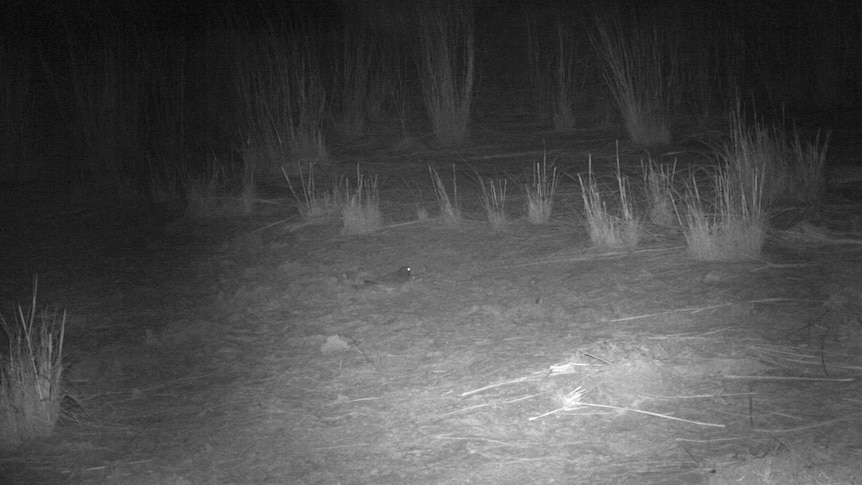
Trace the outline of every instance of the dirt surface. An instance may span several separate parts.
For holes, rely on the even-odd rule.
[[[370,484],[681,483],[860,483],[862,476],[862,205],[854,185],[832,186],[824,204],[815,211],[783,211],[761,260],[738,263],[693,262],[678,230],[648,226],[639,247],[627,253],[594,250],[583,226],[578,185],[565,179],[551,224],[534,226],[522,220],[523,195],[513,187],[508,202],[513,222],[499,233],[483,222],[471,179],[462,177],[464,210],[470,221],[453,228],[438,224],[426,164],[520,177],[543,158],[543,148],[569,175],[585,171],[588,157],[607,175],[613,170],[614,136],[586,131],[564,139],[546,134],[514,140],[507,135],[480,134],[471,149],[394,151],[362,145],[334,151],[344,173],[361,169],[381,175],[383,210],[390,227],[365,236],[342,236],[339,220],[301,221],[280,186],[253,217],[194,223],[170,206],[139,209],[103,205],[59,210],[51,188],[4,189],[5,213],[0,290],[5,316],[15,303],[27,303],[34,273],[39,275],[39,302],[69,309],[66,416],[53,437],[0,456],[0,483],[228,484],[233,483]],[[704,163],[701,151],[682,144],[652,155],[657,162]],[[403,285],[366,285],[364,281],[406,265],[412,267],[414,279]],[[623,168],[635,176],[645,152],[621,146]],[[417,208],[426,208],[431,219],[417,219]]]

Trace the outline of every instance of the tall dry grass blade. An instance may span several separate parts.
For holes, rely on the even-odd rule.
[[[621,174],[621,170],[618,149],[617,156],[616,176],[619,193],[621,215],[618,224],[617,231],[620,237],[621,247],[629,249],[636,247],[639,241],[641,233],[641,225],[634,212],[631,197],[628,179]]]
[[[429,165],[429,172],[431,176],[434,193],[440,212],[441,222],[447,226],[451,226],[459,224],[462,220],[457,188],[456,171],[453,163],[452,172],[452,197],[450,198],[445,184],[439,174],[438,171]]]

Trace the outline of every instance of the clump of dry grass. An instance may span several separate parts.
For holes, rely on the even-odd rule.
[[[814,143],[802,144],[797,133],[791,141],[786,132],[774,126],[769,127],[760,121],[746,122],[742,108],[739,102],[730,116],[730,134],[727,140],[715,148],[719,167],[710,176],[712,193],[703,198],[695,176],[690,181],[685,205],[687,212],[684,223],[684,232],[690,253],[695,259],[712,261],[756,258],[760,255],[765,238],[767,215],[771,207],[779,202],[813,203],[821,196],[824,184],[824,164],[829,142],[829,134],[822,142],[819,134]]]
[[[444,145],[460,145],[466,142],[469,136],[469,123],[475,78],[475,27],[472,4],[468,2],[433,1],[424,3],[424,8],[420,7],[419,13],[420,27],[418,32],[420,41],[419,61],[424,101],[438,142]]]
[[[792,159],[795,167],[794,172],[796,183],[794,192],[797,200],[807,203],[816,202],[822,196],[825,189],[825,164],[831,135],[828,131],[821,140],[821,133],[819,130],[814,142],[802,144],[797,132],[794,136],[794,140],[791,145]]]
[[[232,75],[238,107],[240,133],[246,141],[242,156],[254,166],[259,175],[277,175],[286,160],[299,164],[323,162],[328,156],[323,127],[331,107],[322,77],[323,69],[319,57],[315,55],[316,37],[299,25],[270,24],[263,31],[247,34],[235,32],[230,53],[233,62]],[[288,38],[282,33],[296,27],[296,32]]]
[[[530,184],[526,186],[527,202],[527,218],[530,223],[537,224],[544,224],[548,222],[552,213],[554,198],[559,181],[558,171],[556,167],[552,166],[549,173],[546,156],[541,164],[537,163],[533,166],[532,178]]]
[[[505,205],[507,186],[507,180],[498,180],[496,181],[492,179],[484,180],[480,176],[479,181],[481,191],[481,203],[485,210],[488,220],[495,231],[499,231],[503,229],[507,222],[507,218],[505,210]]]
[[[636,246],[640,238],[641,226],[640,221],[635,217],[630,197],[627,179],[621,175],[618,160],[616,178],[619,191],[620,209],[620,215],[616,216],[609,213],[592,170],[592,164],[590,159],[587,181],[585,184],[582,176],[578,174],[584,206],[589,235],[591,240],[597,247],[605,249],[630,249]]]
[[[335,184],[331,190],[318,190],[314,170],[314,164],[310,164],[304,173],[300,165],[298,168],[299,187],[295,187],[286,169],[282,166],[282,173],[290,192],[297,204],[301,216],[306,219],[331,215],[338,212],[346,198],[346,194],[341,189],[341,184]]]
[[[61,402],[65,395],[62,387],[63,365],[62,361],[66,314],[45,309],[37,313],[36,304],[36,285],[35,283],[31,307],[25,309],[19,306],[15,315],[14,323],[9,323],[0,315],[0,325],[8,340],[7,350],[0,349],[0,448],[11,448],[32,439],[46,437],[52,433],[61,413]]]
[[[712,184],[712,194],[704,197],[698,187],[698,183],[694,175],[689,182],[689,187],[685,202],[686,214],[683,231],[688,247],[688,251],[694,259],[708,261],[722,261],[739,260],[757,257],[761,251],[765,236],[765,214],[763,208],[763,174],[756,172],[752,174],[734,171],[730,168],[720,168],[710,176]],[[744,181],[739,179],[743,176],[751,175],[753,179]]]
[[[345,198],[341,209],[343,222],[343,234],[354,235],[366,233],[379,229],[382,223],[382,215],[380,209],[379,188],[377,178],[363,175],[357,170],[356,188],[351,188],[349,180],[345,179],[343,191]]]
[[[673,185],[676,174],[676,166],[658,165],[651,160],[646,164],[641,163],[648,209],[649,220],[656,225],[667,227],[675,226],[678,221],[676,210]]]
[[[556,19],[553,40],[546,22],[537,15],[534,8],[525,5],[524,11],[528,38],[527,44],[529,64],[529,72],[534,104],[539,114],[544,118],[549,118],[553,123],[555,131],[561,132],[570,131],[575,127],[576,118],[575,105],[579,96],[583,94],[587,77],[586,63],[580,55],[586,47],[579,44],[573,25],[565,20],[563,9],[554,14],[560,16]]]
[[[761,200],[767,208],[780,201],[800,203],[814,203],[821,196],[825,185],[824,173],[825,161],[830,139],[828,132],[823,140],[819,134],[813,143],[802,143],[797,132],[791,140],[786,131],[774,126],[770,127],[760,120],[746,121],[741,105],[737,101],[737,106],[730,116],[730,134],[727,140],[715,148],[718,158],[740,176],[735,181],[749,186],[756,176],[760,177]],[[750,194],[754,188],[746,187],[744,191]]]
[[[596,34],[591,40],[602,63],[602,74],[622,116],[631,140],[638,144],[650,146],[670,143],[671,108],[675,105],[679,89],[676,83],[678,59],[678,44],[672,34],[662,29],[654,22],[646,22],[642,19],[635,19],[635,26],[624,26],[621,18],[609,19],[596,17]]]
[[[431,176],[434,193],[435,198],[440,209],[440,218],[443,224],[447,226],[451,226],[456,225],[461,222],[461,214],[457,188],[456,173],[454,165],[452,171],[452,198],[450,198],[445,185],[437,170],[429,165],[429,172]]]
[[[767,214],[773,205],[780,202],[813,203],[822,195],[824,184],[824,165],[829,143],[829,134],[821,141],[820,133],[813,143],[803,144],[796,133],[791,141],[786,132],[774,126],[770,127],[755,118],[753,122],[746,122],[739,101],[730,116],[730,134],[726,141],[715,147],[718,166],[714,173],[710,174],[711,192],[703,198],[695,176],[690,179],[685,204],[684,232],[690,253],[695,259],[713,261],[737,260],[755,258],[760,255],[766,234]]]

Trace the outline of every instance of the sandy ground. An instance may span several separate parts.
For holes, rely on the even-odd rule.
[[[57,216],[40,190],[6,191],[7,200],[28,201],[6,226],[0,288],[6,316],[13,303],[27,302],[33,275],[39,273],[41,302],[69,310],[66,416],[53,437],[0,456],[1,483],[243,484],[248,483],[354,484],[695,483],[858,483],[862,478],[862,276],[862,199],[855,185],[835,185],[817,210],[782,212],[761,259],[736,263],[693,262],[678,229],[648,226],[638,247],[630,251],[595,250],[584,229],[578,184],[565,178],[550,225],[530,225],[522,219],[524,197],[513,182],[508,203],[512,222],[501,231],[490,230],[478,206],[472,172],[520,177],[542,158],[544,144],[555,162],[570,175],[585,171],[589,153],[602,175],[611,174],[616,151],[613,135],[585,132],[564,138],[483,136],[468,149],[394,151],[365,146],[343,148],[333,172],[351,173],[359,161],[364,172],[380,175],[386,228],[364,236],[343,236],[338,219],[301,221],[282,187],[269,187],[270,201],[250,217],[191,222],[172,208],[89,207]],[[466,223],[450,228],[438,223],[426,164],[460,169]],[[657,162],[704,163],[701,150],[683,145],[652,154]],[[408,265],[415,277],[404,285],[366,285],[363,281]],[[622,146],[623,169],[635,176],[645,152]],[[432,217],[417,219],[420,207]]]

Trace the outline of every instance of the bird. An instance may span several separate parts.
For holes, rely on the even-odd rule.
[[[369,280],[365,280],[364,283],[367,286],[375,285],[388,286],[399,286],[408,283],[412,278],[411,268],[408,266],[402,266],[398,270],[381,276],[375,279]]]

